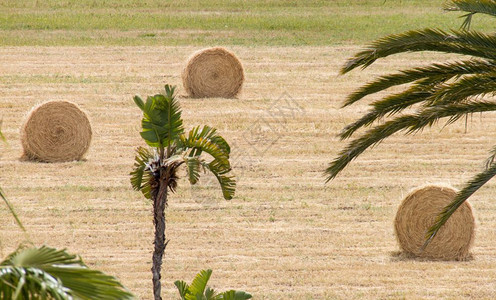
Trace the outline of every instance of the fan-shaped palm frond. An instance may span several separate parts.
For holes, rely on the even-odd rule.
[[[106,275],[99,271],[89,269],[80,258],[69,254],[64,250],[58,250],[44,246],[39,248],[20,249],[12,254],[0,264],[0,299],[105,299],[133,299],[133,297],[114,277]]]
[[[241,291],[231,290],[221,293],[217,294],[214,289],[207,287],[207,285],[213,271],[209,269],[200,271],[195,277],[191,285],[189,285],[185,282],[179,280],[174,283],[178,289],[179,294],[182,300],[243,300],[250,299],[253,297],[251,295],[245,292]]]
[[[496,35],[464,30],[446,32],[438,29],[422,29],[388,36],[374,42],[368,47],[348,60],[340,72],[344,74],[358,67],[367,68],[378,59],[405,52],[430,51],[468,55],[472,58],[446,63],[435,63],[428,66],[413,68],[380,77],[358,89],[347,98],[343,106],[350,105],[368,96],[395,87],[407,85],[403,91],[387,95],[383,99],[372,102],[370,110],[359,119],[345,127],[339,135],[343,139],[350,138],[361,128],[372,127],[350,142],[329,165],[325,172],[328,181],[332,179],[352,161],[367,149],[374,146],[395,133],[403,131],[407,134],[414,133],[432,125],[443,118],[448,118],[446,125],[475,112],[496,111],[496,103],[485,99],[486,96],[493,96],[496,92]],[[439,229],[460,205],[479,188],[494,176],[494,159],[496,152],[496,147],[488,161],[488,168],[478,175],[461,190],[455,200],[443,211],[435,225],[429,230],[427,244],[435,235]],[[479,13],[496,16],[496,0],[454,0],[449,2],[445,8],[451,11],[466,11],[464,26],[468,25],[473,15]],[[383,124],[373,125],[376,120],[387,118]],[[405,114],[405,109],[414,109],[414,113]]]

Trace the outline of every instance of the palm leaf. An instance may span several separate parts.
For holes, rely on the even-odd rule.
[[[405,91],[400,93],[391,95],[381,100],[372,103],[373,108],[369,112],[353,123],[346,126],[339,135],[341,139],[349,138],[356,130],[371,124],[375,121],[387,115],[394,115],[415,104],[423,102],[425,107],[441,104],[457,103],[494,93],[496,89],[496,73],[489,73],[487,74],[479,74],[467,76],[449,83],[442,84],[432,83],[429,77],[415,84]]]
[[[141,191],[147,199],[151,199],[151,194],[150,180],[152,175],[147,171],[145,171],[146,165],[154,156],[154,153],[147,149],[143,147],[138,147],[136,151],[135,162],[133,167],[134,167],[133,171],[130,173],[131,177],[130,181],[132,186],[134,190]]]
[[[137,106],[143,111],[142,126],[142,131],[140,134],[147,144],[153,147],[158,147],[165,146],[170,147],[175,140],[182,134],[184,130],[179,103],[175,98],[173,94],[174,88],[167,85],[166,88],[166,95],[160,94],[148,97],[145,103],[137,96],[133,97]]]
[[[207,164],[203,163],[204,168],[208,170],[213,173],[220,185],[223,195],[226,200],[230,200],[234,197],[235,193],[236,185],[236,181],[234,176],[229,174],[231,170],[230,168],[225,168],[227,167],[218,160],[214,160]]]
[[[214,298],[216,300],[240,300],[251,299],[252,297],[252,295],[248,293],[241,291],[232,290],[221,293]]]
[[[393,134],[402,130],[407,130],[407,133],[414,133],[424,128],[432,125],[442,118],[449,117],[448,123],[451,123],[468,114],[477,112],[492,111],[496,110],[496,103],[481,101],[471,101],[473,102],[442,105],[425,108],[414,114],[400,116],[392,120],[388,121],[369,130],[360,137],[350,142],[347,147],[340,152],[337,157],[324,172],[328,176],[326,182],[332,179],[354,159],[362,153],[368,148],[374,146]]]
[[[455,82],[443,85],[434,92],[430,100],[434,104],[444,104],[462,102],[469,98],[482,97],[488,94],[493,94],[496,89],[496,73],[491,73],[487,74],[478,74],[464,77]]]
[[[184,158],[186,165],[187,172],[188,178],[191,184],[196,184],[198,181],[200,177],[200,167],[201,165],[200,161],[201,161],[200,157],[196,156],[194,157],[188,157]]]
[[[444,225],[456,210],[459,207],[473,194],[481,187],[485,184],[492,178],[496,175],[496,163],[477,175],[471,180],[467,183],[463,189],[458,192],[454,200],[448,205],[447,205],[439,215],[434,225],[430,227],[426,236],[427,239],[423,247],[425,248],[435,236],[443,225]]]
[[[230,150],[230,145],[226,142],[224,138],[217,134],[217,130],[216,129],[206,125],[202,126],[197,126],[190,130],[187,137],[185,136],[188,142],[183,145],[186,146],[196,141],[208,140],[211,143],[215,145],[229,158]],[[191,156],[197,156],[201,154],[202,149],[194,148],[190,155]]]
[[[181,300],[186,300],[186,296],[189,292],[189,287],[187,283],[186,282],[177,280],[174,283],[177,288],[181,298]]]
[[[191,130],[188,135],[181,135],[178,147],[184,150],[191,149],[190,156],[200,156],[203,152],[207,153],[220,163],[226,166],[226,168],[230,168],[229,158],[229,154],[230,150],[229,146],[225,140],[215,134],[215,129],[211,128],[205,125],[201,131],[198,129],[201,127],[196,127]]]
[[[117,299],[133,299],[133,295],[127,291],[114,277],[106,275],[99,271],[89,269],[80,258],[69,254],[64,250],[58,250],[44,246],[39,248],[20,249],[12,254],[0,264],[0,299],[9,299],[9,295],[22,295],[22,299],[36,299],[43,298],[43,295],[47,295],[54,299]]]
[[[479,13],[486,14],[492,16],[496,16],[496,1],[492,0],[451,0],[445,4],[444,9],[450,11],[460,11],[472,13]]]
[[[7,199],[3,191],[0,186],[0,197],[4,202],[7,206],[9,210],[14,218],[19,227],[26,233],[26,230],[22,223],[18,217],[17,213],[16,213],[12,204]]]
[[[408,31],[404,33],[387,36],[372,43],[371,45],[348,60],[341,70],[342,75],[358,67],[366,68],[377,60],[377,59],[400,53],[419,51],[434,51],[439,52],[469,55],[489,59],[496,59],[496,54],[494,50],[496,47],[496,36],[470,31],[453,31],[450,33],[437,29],[428,29]]]
[[[426,67],[420,67],[401,71],[398,73],[382,76],[360,88],[348,96],[343,106],[348,106],[360,100],[366,96],[372,94],[385,90],[391,87],[401,85],[429,77],[429,83],[438,83],[445,82],[450,79],[464,75],[470,74],[491,73],[495,73],[496,65],[494,61],[478,60],[467,60],[465,61],[461,61],[441,64],[436,63]]]
[[[425,100],[432,96],[432,92],[426,91],[421,87],[413,86],[409,89],[400,93],[391,95],[379,101],[372,103],[373,108],[358,120],[348,125],[339,133],[339,138],[344,139],[351,137],[358,129],[369,125],[387,115],[392,115],[402,111],[405,109]]]
[[[470,0],[452,0],[445,4],[444,9],[448,11],[462,11],[468,13],[461,17],[466,17],[462,25],[462,28],[469,29],[473,16],[478,13],[486,14],[492,16],[496,16],[496,2],[493,0],[476,0],[478,1]]]
[[[207,270],[202,270],[196,275],[191,284],[189,288],[190,293],[195,296],[198,295],[203,295],[207,284],[210,278],[212,273],[212,272],[211,268]]]
[[[204,295],[206,300],[214,300],[216,295],[216,293],[214,289],[209,287],[206,287],[206,289]]]

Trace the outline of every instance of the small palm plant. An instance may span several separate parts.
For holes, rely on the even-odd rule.
[[[461,54],[469,57],[452,62],[435,63],[428,66],[407,69],[381,77],[363,86],[349,96],[343,106],[350,105],[369,95],[383,91],[393,87],[409,84],[402,92],[389,94],[382,99],[372,103],[370,110],[355,122],[346,126],[340,134],[342,140],[351,137],[358,130],[365,127],[372,127],[348,144],[330,164],[326,171],[327,181],[333,179],[354,159],[367,149],[377,144],[397,132],[416,133],[446,117],[448,125],[471,113],[496,111],[496,102],[485,97],[496,93],[496,35],[467,30],[474,14],[480,13],[496,16],[496,0],[452,0],[447,3],[445,9],[449,11],[461,11],[466,12],[462,29],[449,32],[436,29],[427,29],[410,31],[400,34],[388,36],[376,41],[350,59],[341,70],[342,75],[358,67],[365,68],[372,64],[378,59],[401,53],[420,51],[432,51],[453,54]],[[496,174],[496,166],[493,162],[496,155],[496,148],[494,148],[486,169],[469,181],[456,197],[439,215],[436,223],[432,226],[427,234],[425,247],[461,204]],[[374,122],[385,117],[391,117],[382,124],[374,126]],[[406,113],[405,109],[416,109],[415,113]]]
[[[40,247],[20,248],[15,252],[9,255],[0,265],[0,299],[81,299],[87,300],[94,299],[133,299],[132,295],[113,277],[87,267],[79,257],[69,254],[65,251],[44,246]]]
[[[209,171],[214,174],[220,184],[225,199],[230,200],[234,196],[235,188],[235,180],[230,173],[231,169],[229,159],[230,147],[223,137],[217,134],[217,130],[209,126],[195,127],[185,134],[179,104],[174,95],[175,87],[165,85],[165,93],[147,97],[146,103],[139,96],[134,96],[134,102],[143,112],[141,136],[151,148],[138,147],[135,160],[134,169],[131,173],[131,183],[134,189],[142,192],[144,196],[153,202],[153,217],[155,228],[154,250],[152,264],[152,275],[154,299],[159,300],[161,291],[160,274],[163,254],[168,242],[165,238],[165,209],[167,205],[168,193],[176,191],[178,178],[177,171],[183,164],[187,172],[187,176],[191,184],[196,184],[199,180],[201,171]]]
[[[89,269],[78,256],[68,254],[66,251],[43,246],[39,247],[20,247],[0,263],[0,299],[52,299],[61,300],[80,299],[84,300],[97,299],[113,299],[117,300],[134,298],[114,277],[106,275],[100,271]],[[0,198],[4,201],[19,227],[26,232],[13,207],[0,188]],[[0,130],[0,138],[4,139]]]
[[[241,300],[250,299],[253,297],[247,293],[242,291],[230,290],[222,293],[218,293],[213,289],[207,286],[208,281],[210,278],[213,271],[209,269],[207,270],[203,270],[198,273],[190,285],[183,281],[179,281],[179,280],[174,283],[178,289],[179,294],[182,300]]]

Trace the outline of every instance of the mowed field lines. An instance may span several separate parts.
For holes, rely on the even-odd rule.
[[[496,114],[476,115],[468,120],[466,131],[464,121],[442,129],[442,124],[415,136],[395,136],[362,156],[331,183],[324,185],[323,169],[344,144],[335,137],[340,129],[366,110],[366,103],[339,110],[346,95],[373,76],[405,66],[425,63],[440,58],[432,54],[415,54],[407,59],[403,56],[388,59],[365,71],[338,77],[339,67],[358,47],[311,47],[285,48],[261,47],[230,47],[244,63],[246,80],[240,99],[187,99],[182,88],[180,74],[188,55],[202,47],[0,47],[0,115],[9,145],[0,159],[0,182],[28,230],[31,239],[36,245],[45,244],[80,254],[90,266],[117,276],[139,299],[151,299],[151,274],[152,226],[151,205],[140,194],[131,190],[128,175],[132,167],[135,147],[143,144],[138,133],[141,113],[132,101],[133,94],[150,95],[161,91],[165,83],[178,85],[185,125],[209,124],[217,128],[232,145],[235,170],[239,177],[237,195],[231,202],[223,201],[219,189],[205,185],[191,190],[186,180],[181,180],[178,193],[171,196],[167,214],[169,244],[166,250],[163,275],[164,299],[176,299],[173,281],[179,279],[190,280],[202,268],[214,269],[211,284],[218,289],[237,288],[253,293],[255,299],[336,299],[467,298],[494,299],[496,295],[496,216],[495,185],[491,182],[471,198],[478,225],[472,262],[433,262],[406,260],[394,255],[398,249],[393,230],[393,221],[398,205],[409,190],[423,184],[441,182],[458,187],[481,169],[483,160],[496,140]],[[19,132],[24,117],[32,106],[42,101],[58,99],[76,102],[90,115],[95,137],[85,162],[50,164],[22,162]],[[0,253],[3,257],[25,239],[6,209],[0,209]]]

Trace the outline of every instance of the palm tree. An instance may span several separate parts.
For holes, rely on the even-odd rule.
[[[428,66],[407,69],[391,74],[379,77],[363,86],[348,96],[343,106],[349,106],[367,96],[398,86],[407,85],[402,92],[389,94],[380,100],[373,102],[369,111],[353,123],[346,126],[339,135],[341,139],[350,138],[359,128],[370,128],[349,143],[330,164],[326,171],[327,181],[331,180],[353,160],[367,149],[379,143],[395,133],[402,131],[406,134],[416,133],[436,123],[443,118],[447,118],[447,125],[476,112],[496,111],[496,102],[485,97],[496,92],[496,35],[468,30],[473,16],[478,13],[496,16],[496,0],[452,0],[446,4],[445,9],[449,11],[463,11],[465,19],[460,30],[445,31],[437,29],[412,30],[401,34],[391,35],[377,40],[348,60],[341,70],[342,75],[358,67],[365,68],[371,65],[378,59],[405,52],[432,51],[450,54],[461,54],[467,56],[454,62],[434,63]],[[496,146],[487,162],[486,169],[479,173],[462,188],[453,201],[440,212],[436,222],[427,232],[425,247],[461,204],[496,174],[496,166],[493,162],[496,155]],[[374,122],[383,118],[388,118],[383,124],[375,125]],[[414,113],[406,113],[404,109],[415,109]]]
[[[117,300],[134,298],[114,277],[106,275],[99,271],[89,269],[78,256],[68,254],[65,250],[59,250],[43,246],[39,248],[33,247],[26,248],[21,246],[0,263],[0,299],[54,299],[58,300],[81,299],[113,299]],[[0,188],[0,197],[7,206],[21,229],[26,232],[13,207]],[[4,140],[4,138],[0,130],[0,138]]]
[[[165,238],[165,209],[167,205],[168,191],[175,192],[178,180],[177,171],[184,164],[190,184],[195,184],[199,181],[201,171],[209,171],[213,173],[219,182],[225,199],[230,200],[234,196],[235,188],[235,180],[230,174],[231,169],[229,161],[230,148],[227,142],[222,137],[218,135],[216,129],[208,126],[196,126],[185,135],[179,104],[174,95],[175,87],[166,84],[165,93],[147,97],[146,102],[136,95],[133,100],[143,113],[141,136],[151,148],[138,147],[135,160],[134,169],[131,173],[131,183],[134,189],[142,192],[144,196],[153,202],[153,214],[155,229],[154,248],[152,264],[152,276],[154,299],[159,300],[161,291],[161,267],[163,254],[168,242]],[[211,160],[207,161],[203,154],[207,154]]]
[[[242,300],[251,299],[252,295],[242,291],[230,290],[222,293],[218,293],[213,289],[207,286],[208,281],[211,276],[212,272],[211,268],[207,270],[203,270],[198,273],[190,285],[183,281],[175,281],[174,283],[178,289],[179,294],[182,300],[195,300],[199,299],[204,300]]]

